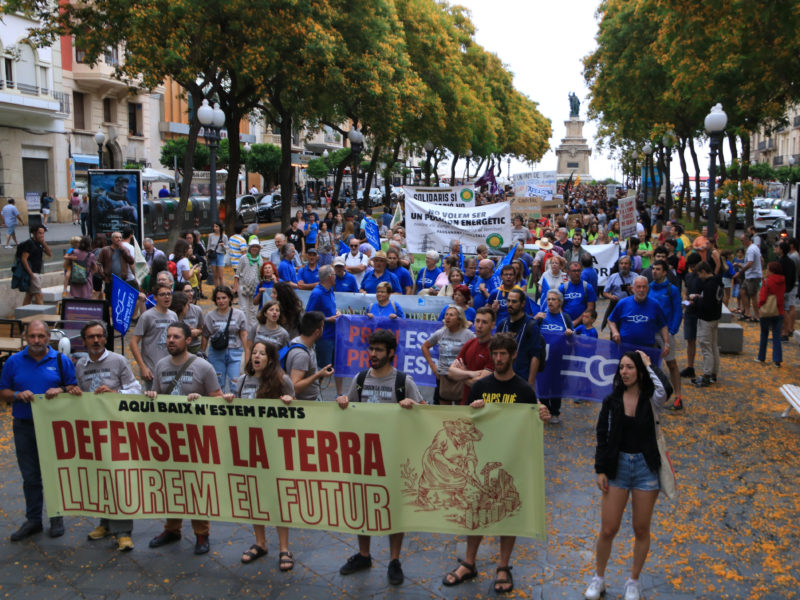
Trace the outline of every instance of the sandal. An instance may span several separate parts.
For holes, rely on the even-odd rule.
[[[506,567],[497,567],[496,571],[497,575],[494,582],[494,592],[497,594],[503,594],[511,592],[513,589],[513,578],[511,574],[511,565]],[[499,573],[506,573],[506,578],[499,580]],[[500,586],[505,586],[508,585],[509,587],[502,590]]]
[[[254,543],[245,553],[244,551],[241,561],[244,564],[249,564],[253,562],[259,558],[264,556],[268,554],[268,550],[261,547]]]
[[[294,566],[294,559],[292,554],[289,550],[285,552],[279,552],[279,570],[284,572],[292,570]]]
[[[460,577],[457,573],[457,569],[450,572],[442,578],[442,584],[447,587],[458,585],[468,580],[475,578],[478,574],[474,564],[467,563],[466,561],[459,558],[458,561],[459,565],[464,567],[469,571]],[[448,577],[452,577],[452,579],[448,579]]]

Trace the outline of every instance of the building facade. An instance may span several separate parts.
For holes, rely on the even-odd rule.
[[[751,142],[751,163],[766,163],[775,168],[792,164],[800,164],[800,109],[792,107],[787,112],[788,125],[776,129],[768,134],[762,130],[752,135]]]

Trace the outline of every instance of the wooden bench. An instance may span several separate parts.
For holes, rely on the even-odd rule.
[[[800,386],[789,384],[784,384],[779,389],[790,405],[781,415],[783,418],[787,417],[792,407],[800,413]]]

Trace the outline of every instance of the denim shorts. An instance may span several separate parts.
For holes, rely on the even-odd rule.
[[[658,473],[650,470],[642,453],[630,454],[631,453],[620,452],[618,462],[617,475],[613,480],[609,480],[609,484],[619,488],[630,490],[655,491],[660,489]]]
[[[217,253],[214,260],[207,260],[208,266],[213,267],[225,267],[226,253]]]

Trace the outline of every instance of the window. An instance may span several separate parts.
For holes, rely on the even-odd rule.
[[[39,70],[39,81],[40,93],[45,94],[49,94],[49,75],[48,68],[40,65]]]
[[[74,128],[80,130],[84,130],[88,129],[85,117],[85,94],[79,92],[73,91],[74,119]]]
[[[128,102],[128,113],[129,135],[134,136],[143,136],[142,107],[141,103]]]
[[[86,53],[85,49],[77,45],[76,41],[75,50],[75,59],[76,63],[84,63],[86,59]]]
[[[115,46],[114,48],[111,48],[104,53],[104,57],[105,63],[109,66],[115,67],[119,65],[118,50]]]
[[[14,72],[13,68],[14,62],[12,58],[6,58],[4,60],[6,85],[9,89],[14,87]]]
[[[113,123],[115,120],[114,101],[110,98],[103,98],[103,121],[106,123]]]

